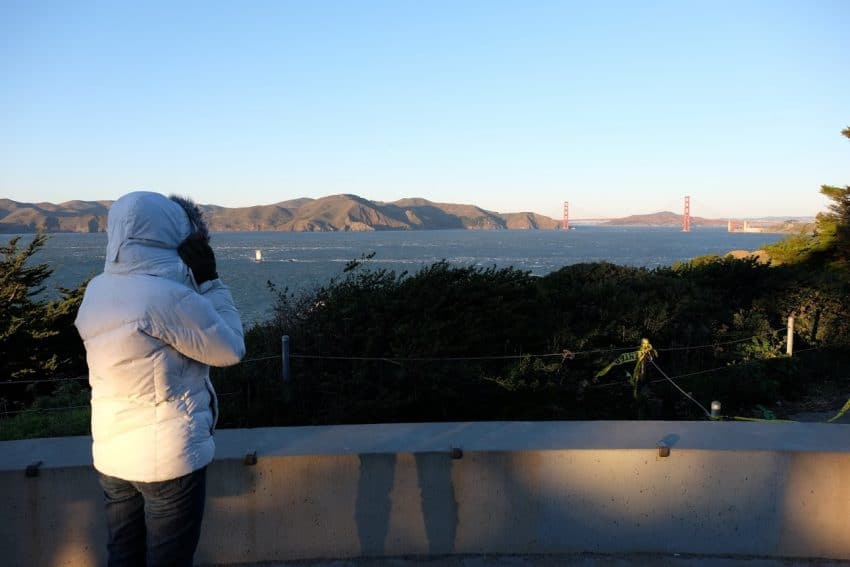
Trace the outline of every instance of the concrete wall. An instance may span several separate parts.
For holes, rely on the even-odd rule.
[[[636,552],[719,554],[850,559],[850,425],[791,423],[631,422],[517,422],[371,425],[219,431],[217,459],[208,472],[208,506],[197,562],[210,563],[384,555],[465,553]],[[7,565],[104,565],[105,530],[99,490],[91,465],[87,437],[0,443],[0,563]],[[43,460],[38,477],[24,477],[25,466]],[[244,455],[257,451],[257,465],[245,465]],[[658,443],[671,447],[669,457],[659,457]],[[462,458],[452,458],[451,448],[462,449]]]

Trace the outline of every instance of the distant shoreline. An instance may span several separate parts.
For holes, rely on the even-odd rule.
[[[213,205],[200,205],[212,232],[360,232],[437,230],[454,229],[477,230],[563,230],[563,219],[554,219],[534,212],[499,213],[469,204],[437,203],[421,198],[407,198],[388,203],[373,201],[352,194],[339,194],[316,199],[299,198],[268,205],[237,208],[230,208]],[[93,233],[105,231],[111,201],[70,201],[58,204],[46,203],[24,203],[0,198],[0,234],[34,233],[41,230],[51,233]],[[594,226],[663,227],[682,227],[683,215],[667,211],[608,219]],[[766,227],[776,225],[787,227],[781,230],[762,230],[769,233],[798,232],[804,221],[791,218],[783,221],[771,221],[712,219],[692,216],[689,223],[693,228],[710,226],[725,227],[730,222],[743,222]],[[572,223],[570,228],[584,226],[580,220]]]
[[[295,230],[265,229],[261,230],[231,229],[212,229],[210,233],[232,234],[247,233],[347,233],[413,232],[448,231],[474,231],[511,232],[539,231],[544,232],[568,232],[559,227],[555,228],[471,228],[384,228],[368,230]],[[596,222],[594,223],[574,223],[568,231],[601,228],[660,229],[679,229],[679,225],[663,224]],[[5,226],[0,222],[0,234],[11,235],[20,235],[35,234],[42,230],[48,234],[106,234],[106,229],[92,231],[70,230],[51,230],[40,228],[23,227],[19,230],[14,230],[15,227]],[[802,223],[791,228],[766,228],[756,231],[730,231],[737,234],[797,234],[808,229],[811,223]],[[700,231],[704,230],[721,231],[727,231],[725,225],[715,224],[698,224],[692,226],[692,230]]]

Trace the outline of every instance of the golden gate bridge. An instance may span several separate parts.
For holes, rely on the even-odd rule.
[[[613,220],[609,217],[603,218],[575,218],[571,219],[569,213],[569,201],[564,201],[563,210],[562,230],[570,230],[570,221],[575,222],[603,222]],[[690,232],[691,228],[690,200],[690,196],[685,196],[682,220],[682,232]],[[731,219],[729,224],[731,232],[732,223]]]

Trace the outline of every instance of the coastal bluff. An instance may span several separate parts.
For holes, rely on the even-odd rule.
[[[341,194],[314,199],[300,198],[267,205],[231,208],[208,204],[200,206],[206,217],[211,230],[216,232],[239,231],[324,232],[353,231],[461,229],[480,230],[524,229],[558,229],[560,221],[532,212],[502,213],[490,211],[474,205],[437,203],[421,198],[409,198],[387,203],[369,200],[355,195]],[[84,201],[76,200],[58,204],[46,203],[23,203],[0,198],[0,233],[30,233],[42,230],[49,232],[105,232],[108,211],[113,201]]]

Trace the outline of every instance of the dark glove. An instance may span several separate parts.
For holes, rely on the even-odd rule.
[[[214,253],[207,240],[200,236],[192,235],[181,243],[178,248],[178,253],[182,259],[190,269],[198,285],[210,280],[217,279],[216,262]]]

